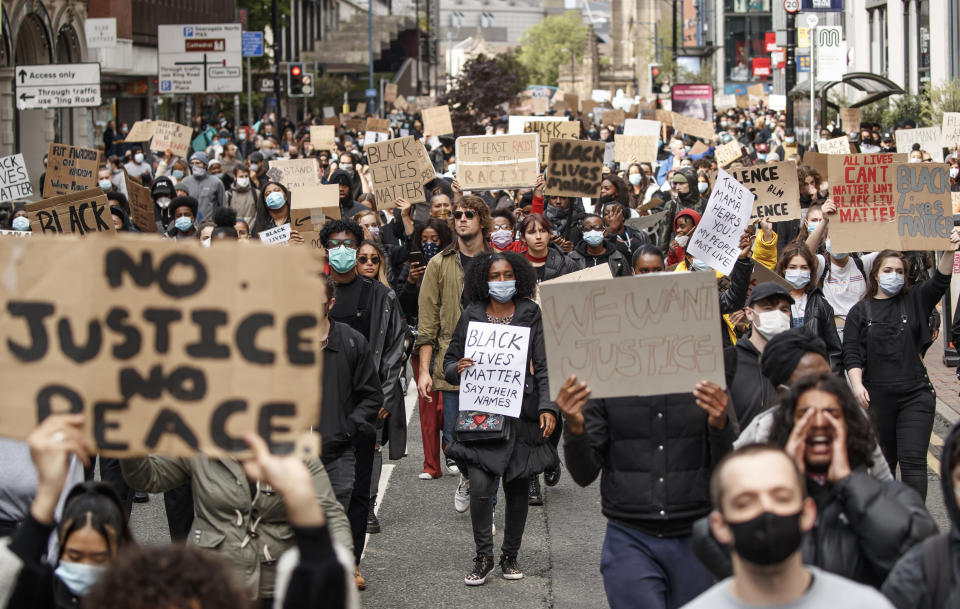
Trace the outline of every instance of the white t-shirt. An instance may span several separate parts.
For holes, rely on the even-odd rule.
[[[845,319],[852,306],[860,301],[866,290],[866,277],[869,273],[872,265],[879,252],[873,252],[860,257],[864,270],[862,274],[852,257],[848,257],[846,266],[840,267],[830,260],[831,266],[829,276],[824,280],[822,291],[828,302],[833,307],[835,315]],[[825,271],[827,261],[825,256],[818,254],[818,270],[817,281],[819,282]]]

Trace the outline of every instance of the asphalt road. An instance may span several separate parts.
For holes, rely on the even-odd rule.
[[[422,466],[422,446],[413,388],[407,400],[409,421],[407,458],[384,464],[378,512],[384,532],[369,537],[361,567],[369,585],[361,597],[365,608],[445,609],[475,606],[566,609],[606,607],[606,600],[598,567],[606,519],[601,515],[598,483],[580,489],[565,472],[558,486],[544,489],[545,506],[530,508],[519,560],[526,576],[520,581],[504,581],[496,568],[484,586],[472,588],[463,585],[463,575],[471,569],[474,554],[469,512],[459,515],[453,508],[453,495],[459,478],[450,474],[438,480],[422,481],[417,478]],[[147,504],[135,504],[132,522],[136,538],[144,545],[169,542],[161,495],[153,495]],[[927,505],[942,531],[948,524],[937,472],[931,468]],[[951,423],[938,413],[930,449],[930,465],[939,467],[940,446]],[[503,514],[498,510],[495,521],[498,530],[494,542],[497,559],[502,538]]]

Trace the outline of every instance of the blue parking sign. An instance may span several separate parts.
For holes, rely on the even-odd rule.
[[[250,32],[244,31],[242,34],[242,57],[258,57],[263,55],[263,32]]]

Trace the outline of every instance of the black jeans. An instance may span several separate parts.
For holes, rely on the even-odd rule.
[[[195,515],[191,481],[165,492],[164,493],[164,502],[171,541],[175,543],[185,542],[191,530]]]
[[[878,441],[890,468],[891,473],[895,475],[898,462],[901,470],[901,481],[917,491],[925,501],[927,492],[927,453],[935,416],[935,391],[925,376],[919,381],[896,382],[864,381],[870,397],[870,410],[873,414],[877,424]]]
[[[370,502],[371,488],[371,480],[375,454],[376,438],[374,433],[359,435],[354,438],[354,450],[356,457],[355,478],[347,512],[347,516],[350,523],[353,539],[356,565],[359,565],[364,546]]]
[[[470,483],[470,509],[476,550],[478,554],[493,558],[492,526],[494,498],[497,491],[497,481],[499,477],[474,466],[471,470]],[[527,495],[529,483],[529,477],[520,477],[508,482],[502,482],[506,499],[504,536],[501,550],[502,554],[516,557],[519,551],[528,511]]]
[[[135,491],[126,482],[122,474],[119,460],[115,458],[108,458],[100,456],[99,460],[101,480],[112,485],[123,503],[128,520],[131,513]]]

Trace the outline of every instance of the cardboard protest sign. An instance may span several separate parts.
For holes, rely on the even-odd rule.
[[[528,121],[524,123],[523,133],[537,133],[539,137],[539,161],[541,165],[547,165],[549,161],[549,143],[556,139],[578,139],[580,134],[580,121]]]
[[[793,286],[782,277],[759,262],[755,262],[753,268],[747,294],[749,298],[749,294],[755,286],[761,283],[767,283],[772,282],[778,284],[788,291],[793,290]]]
[[[361,115],[365,115],[367,111],[367,106],[366,102],[358,102],[356,109],[356,114]]]
[[[930,127],[910,129],[900,129],[895,131],[895,137],[897,152],[909,154],[914,144],[919,144],[920,149],[929,153],[933,160],[938,163],[945,161],[943,157],[941,128],[938,126]]]
[[[150,189],[141,185],[139,181],[131,179],[129,175],[124,170],[124,176],[131,216],[131,220],[142,232],[149,233],[154,233],[158,232],[156,219],[154,213],[154,203],[151,194]]]
[[[600,197],[600,188],[606,144],[602,142],[579,140],[556,140],[551,143],[550,154],[550,163],[547,170],[545,194],[567,197]]]
[[[290,222],[294,230],[303,231],[312,229],[312,225],[321,225],[325,222],[327,217],[340,217],[339,208],[339,186],[335,184],[318,184],[311,186],[305,186],[291,189]],[[331,210],[336,210],[335,215]]]
[[[579,96],[571,93],[564,93],[563,101],[570,110],[574,113],[578,113],[580,110],[580,103]]]
[[[960,145],[960,112],[944,112],[941,133],[941,147],[946,148],[953,148]]]
[[[802,163],[816,169],[819,174],[823,177],[828,175],[828,156],[824,154],[811,150],[806,150],[802,159]]]
[[[763,84],[755,84],[750,86],[749,86],[747,90],[747,95],[755,97],[759,97],[763,96],[765,92]]]
[[[68,412],[85,415],[84,431],[102,455],[122,457],[161,454],[187,456],[198,450],[216,455],[248,451],[242,434],[258,432],[276,453],[291,453],[296,438],[318,423],[322,376],[317,333],[325,293],[307,248],[260,248],[224,241],[207,250],[193,244],[136,237],[113,239],[67,239],[0,239],[0,261],[8,277],[0,286],[0,306],[8,314],[0,329],[0,381],[6,386],[0,416],[0,434],[23,440],[49,413]],[[64,264],[73,259],[83,264]]]
[[[96,149],[77,147],[54,143],[50,143],[42,196],[46,198],[79,192],[95,187],[97,183],[97,174],[100,164],[100,152]]]
[[[56,235],[70,233],[84,234],[102,232],[116,233],[106,195],[98,187],[88,190],[46,199],[27,204],[26,208],[32,232]]]
[[[530,337],[530,327],[485,323],[471,321],[468,325],[463,357],[473,360],[474,364],[462,372],[459,387],[459,410],[499,414],[516,418],[520,416],[524,392],[524,386],[527,367],[527,354]]]
[[[598,103],[592,100],[585,99],[580,102],[580,110],[581,114],[589,114],[593,113],[594,109],[600,105]]]
[[[365,129],[366,132],[374,132],[386,134],[389,134],[390,128],[390,119],[382,119],[375,117],[371,117],[366,120]]]
[[[33,192],[31,182],[21,153],[0,158],[0,202],[12,201],[32,196]]]
[[[623,110],[619,109],[605,110],[601,119],[603,126],[611,126],[615,128],[624,123],[625,119],[625,114]]]
[[[340,118],[346,129],[352,132],[359,133],[363,131],[366,125],[366,120],[361,116],[353,116],[341,115]]]
[[[453,135],[454,131],[448,105],[443,105],[430,108],[425,108],[422,112],[422,116],[425,136],[430,136]]]
[[[592,267],[589,267],[542,282],[538,285],[554,284],[568,282],[579,282],[589,280],[609,279],[613,278],[612,272],[608,264],[602,263]]]
[[[508,115],[508,124],[507,133],[511,135],[529,133],[526,129],[526,124],[530,122],[570,122],[566,116],[545,116],[541,117],[525,115]]]
[[[331,150],[336,149],[337,145],[334,125],[310,126],[310,140],[312,145],[315,150]]]
[[[624,224],[639,231],[644,232],[660,223],[666,217],[667,211],[662,211],[654,214],[627,219]]]
[[[906,155],[885,153],[851,155],[828,155],[828,180],[831,196],[837,208],[837,212],[830,222],[831,250],[836,253],[880,250],[892,245],[890,230],[895,222],[896,205],[891,164],[906,161]],[[892,225],[885,229],[884,224]]]
[[[953,250],[949,239],[953,228],[952,205],[952,197],[949,178],[949,166],[945,164],[918,163],[900,163],[891,166],[895,188],[895,196],[897,201],[896,216],[896,225],[900,251],[937,250]]]
[[[385,209],[395,207],[395,199],[403,198],[413,203],[427,201],[424,185],[436,177],[433,165],[422,143],[410,136],[365,145],[364,149],[370,168],[378,209]]]
[[[189,156],[192,133],[192,128],[174,122],[164,121],[155,121],[154,133],[150,148],[151,151],[165,152],[169,150],[176,156],[185,158]]]
[[[650,135],[636,136],[615,134],[615,161],[622,164],[637,162],[655,162],[657,159],[658,136],[654,135]]]
[[[750,218],[763,217],[775,222],[802,218],[799,197],[799,185],[796,162],[786,161],[733,169],[729,173],[739,182],[748,188],[755,195],[754,208]]]
[[[555,399],[563,383],[571,374],[590,385],[592,398],[689,393],[700,379],[725,385],[718,295],[715,274],[706,272],[653,273],[635,277],[575,282],[543,282],[540,286],[551,398]]]
[[[456,138],[457,179],[463,191],[504,189],[533,186],[539,173],[539,150],[538,135],[534,133],[514,135],[470,136]]]
[[[715,148],[715,156],[719,166],[724,167],[737,160],[742,156],[742,147],[739,141],[734,140]]]
[[[291,224],[287,223],[258,233],[258,236],[261,242],[267,245],[275,245],[288,244],[290,239],[291,231]]]
[[[860,108],[840,108],[840,117],[843,128],[847,133],[858,131],[860,127],[862,113]]]
[[[672,125],[678,131],[685,134],[711,141],[716,135],[713,122],[692,118],[675,112],[671,112]]]
[[[341,119],[337,116],[333,116],[331,117],[323,117],[322,122],[323,126],[333,126],[335,127],[341,125]]]
[[[394,83],[386,83],[384,90],[384,101],[387,103],[393,103],[397,99],[398,93],[398,84]]]
[[[546,114],[549,110],[549,99],[541,97],[530,98],[529,104],[531,112],[535,114]]]
[[[754,194],[724,170],[720,169],[702,218],[691,238],[685,252],[707,263],[713,268],[725,275],[730,275],[740,253],[739,241],[754,209]]]
[[[828,140],[820,140],[817,145],[818,152],[827,155],[848,155],[851,151],[849,141],[847,134],[839,137]]]
[[[626,119],[624,124],[623,135],[647,135],[659,137],[662,125],[659,121],[653,120],[648,120],[640,118]]]
[[[30,237],[34,234],[30,231],[8,230],[0,229],[0,236],[9,237]]]
[[[316,158],[307,158],[305,159],[281,159],[269,161],[267,174],[269,178],[282,184],[290,189],[319,184],[321,180],[321,176]]]
[[[124,138],[124,142],[132,143],[133,142],[141,142],[149,140],[153,137],[156,127],[156,121],[136,121]]]
[[[750,105],[750,98],[745,95],[736,95],[736,107],[740,109],[749,109]]]

